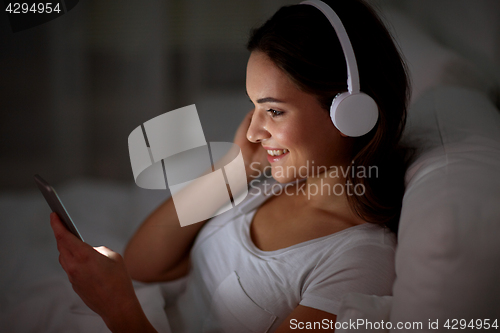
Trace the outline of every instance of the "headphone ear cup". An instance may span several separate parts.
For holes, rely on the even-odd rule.
[[[336,96],[333,101],[330,110],[330,116],[333,123],[340,132],[351,137],[358,137],[367,134],[376,125],[378,118],[378,107],[375,101],[368,95],[362,92],[354,93],[345,92]]]

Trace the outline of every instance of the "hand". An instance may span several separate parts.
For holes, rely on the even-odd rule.
[[[57,247],[60,254],[59,261],[62,267],[66,272],[75,292],[79,295],[87,306],[102,317],[108,327],[115,332],[123,332],[130,331],[134,328],[140,327],[142,332],[149,332],[153,328],[146,318],[134,291],[131,279],[126,269],[121,256],[105,247],[94,248],[80,240],[67,230],[55,212],[50,214],[50,221],[57,243]]]
[[[266,167],[271,165],[267,159],[267,152],[263,149],[261,144],[252,142],[247,139],[247,132],[250,125],[254,110],[251,110],[245,117],[236,132],[234,139],[234,143],[238,145],[241,149],[247,174],[247,180],[248,182],[260,176]]]

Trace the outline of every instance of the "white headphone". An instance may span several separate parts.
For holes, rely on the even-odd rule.
[[[378,107],[375,101],[368,95],[360,91],[359,77],[357,64],[354,52],[350,40],[344,27],[340,19],[330,6],[323,2],[318,0],[306,0],[299,4],[311,5],[320,10],[328,19],[332,25],[336,33],[342,47],[346,61],[348,78],[347,83],[349,91],[338,94],[333,100],[330,110],[330,116],[337,129],[342,133],[351,137],[356,137],[361,136],[369,132],[375,125],[378,119]]]

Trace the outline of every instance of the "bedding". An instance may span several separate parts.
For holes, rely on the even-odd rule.
[[[391,8],[383,8],[382,15],[386,24],[401,50],[409,69],[412,87],[411,103],[415,102],[427,90],[437,86],[446,85],[466,87],[480,91],[495,92],[496,82],[481,70],[476,64],[447,46],[440,43],[433,38],[416,22],[410,17],[401,11]]]
[[[500,175],[500,112],[484,94],[462,88],[440,87],[431,91],[415,105],[410,115],[407,139],[416,142],[422,142],[423,151],[407,172],[408,185],[404,196],[396,258],[397,279],[393,291],[394,295],[391,320],[416,320],[425,321],[438,319],[444,323],[447,319],[458,318],[463,319],[496,318],[500,312],[500,287],[497,283],[500,279],[500,266],[492,263],[500,263]]]
[[[460,55],[475,66],[481,76],[487,80],[488,84],[487,90],[481,90],[500,108],[500,2],[493,0],[477,0],[472,3],[468,0],[421,0],[417,1],[409,0],[398,0],[399,5],[404,12],[418,22],[424,32],[449,50]]]

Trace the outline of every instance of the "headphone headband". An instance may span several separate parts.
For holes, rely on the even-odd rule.
[[[344,92],[337,95],[333,100],[330,109],[330,117],[335,127],[342,133],[347,136],[356,137],[364,135],[373,129],[377,122],[379,113],[377,104],[370,96],[360,91],[359,77],[357,64],[354,52],[350,40],[344,27],[340,19],[333,9],[323,2],[318,0],[308,0],[300,3],[313,6],[320,10],[327,18],[333,27],[336,33],[344,54],[347,68],[347,77],[348,92]]]
[[[322,12],[327,18],[333,27],[340,42],[346,62],[348,78],[347,83],[349,93],[358,93],[360,90],[359,77],[357,64],[353,48],[344,26],[343,25],[340,19],[330,6],[323,2],[318,0],[309,0],[299,3],[301,4],[314,6]]]

